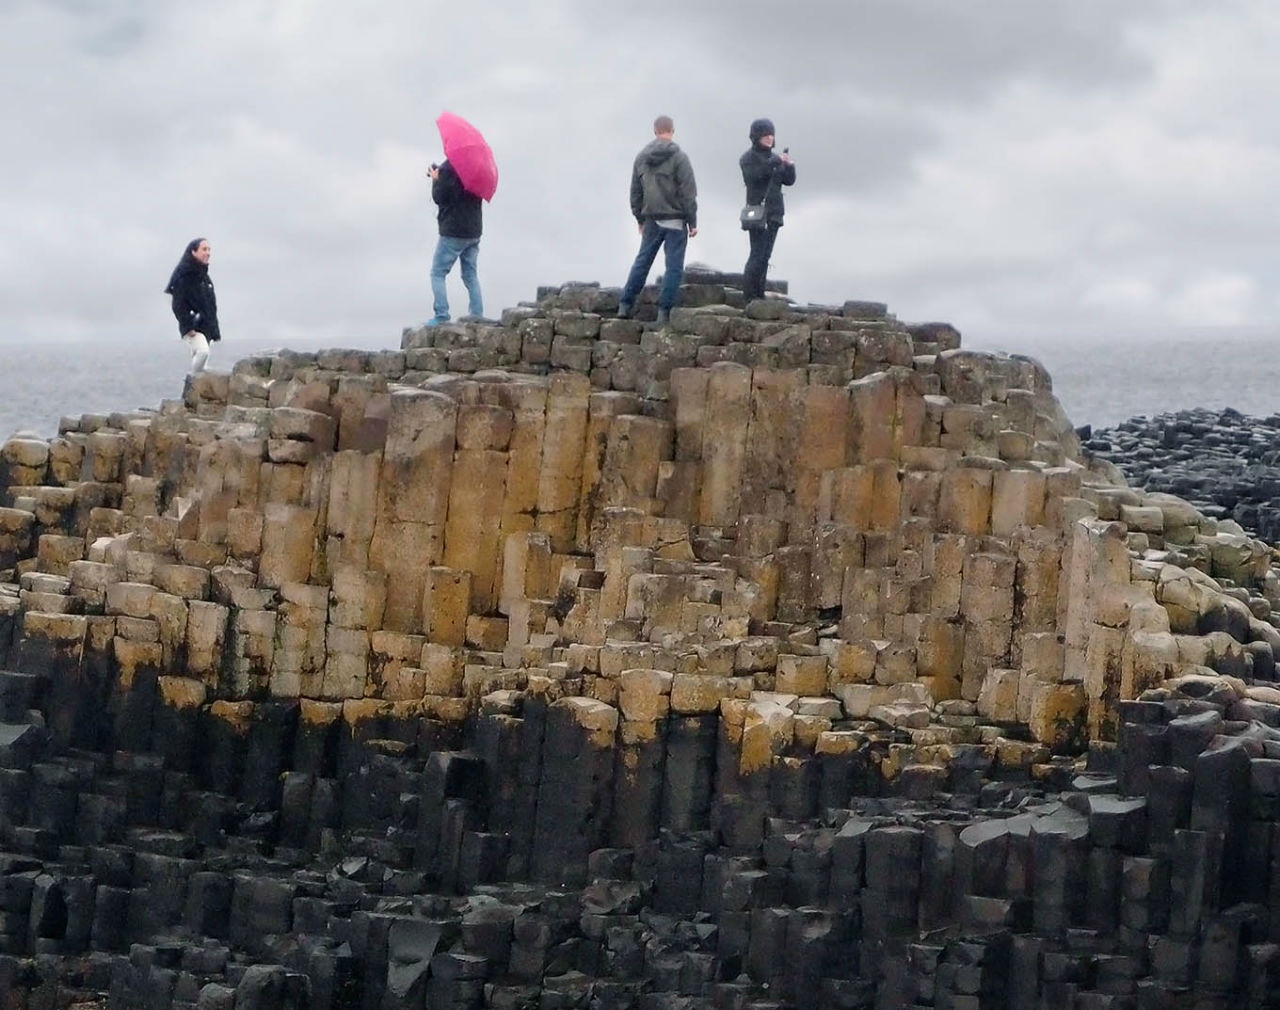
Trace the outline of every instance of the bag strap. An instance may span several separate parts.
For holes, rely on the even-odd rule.
[[[768,194],[773,185],[774,179],[774,173],[771,171],[769,179],[766,184],[765,189],[760,201],[760,205],[763,206],[767,201]]]

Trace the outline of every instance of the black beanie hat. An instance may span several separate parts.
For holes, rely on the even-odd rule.
[[[773,122],[767,118],[760,118],[752,122],[749,131],[749,138],[753,144],[762,137],[766,135],[773,135],[775,131]]]

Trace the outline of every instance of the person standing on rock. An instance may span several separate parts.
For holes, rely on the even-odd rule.
[[[674,124],[671,117],[663,115],[656,118],[653,126],[655,138],[641,150],[634,161],[630,189],[630,205],[641,235],[640,247],[622,292],[618,314],[619,318],[629,318],[634,311],[636,301],[659,249],[665,251],[665,269],[659,297],[658,325],[665,325],[676,300],[683,275],[687,239],[697,235],[697,195],[694,174],[688,156],[673,142]]]
[[[446,277],[456,261],[460,262],[460,273],[469,297],[469,316],[483,317],[483,302],[476,266],[482,229],[482,198],[466,190],[453,166],[446,159],[441,165],[431,165],[429,172],[432,179],[432,198],[438,206],[438,223],[439,235],[430,273],[434,303],[434,317],[427,325],[436,325],[450,321],[450,315],[446,287]]]
[[[204,370],[210,354],[210,344],[221,339],[218,321],[215,289],[207,271],[212,249],[205,238],[197,238],[190,241],[171,275],[164,293],[172,295],[172,310],[177,321],[181,338],[187,345],[191,355],[190,374]]]
[[[742,226],[748,232],[750,251],[744,269],[743,295],[747,301],[764,297],[766,276],[778,229],[782,227],[785,208],[781,187],[794,185],[797,172],[786,148],[780,154],[774,153],[775,129],[771,119],[761,118],[752,122],[749,129],[750,148],[740,157],[740,166],[746,189],[746,203],[765,207],[765,224],[757,227]]]

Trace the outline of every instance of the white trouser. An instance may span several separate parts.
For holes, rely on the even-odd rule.
[[[191,355],[190,373],[195,373],[204,370],[209,356],[209,342],[203,334],[193,330],[183,335],[181,339],[187,345]]]

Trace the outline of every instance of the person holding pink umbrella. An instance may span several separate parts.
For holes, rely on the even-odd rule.
[[[483,317],[483,302],[476,266],[482,229],[482,199],[464,188],[455,169],[447,159],[442,164],[432,166],[429,173],[432,179],[432,198],[438,206],[437,216],[439,236],[431,268],[434,316],[428,325],[437,325],[451,320],[446,287],[446,278],[455,263],[460,261],[460,273],[469,297],[469,316]]]
[[[431,268],[434,317],[427,325],[436,325],[450,321],[446,279],[455,262],[460,262],[460,273],[469,298],[469,317],[483,317],[483,302],[476,266],[482,229],[482,201],[492,199],[497,185],[497,170],[491,149],[479,132],[470,123],[449,111],[436,119],[447,159],[441,165],[431,165],[432,197],[438,208],[439,237]]]

